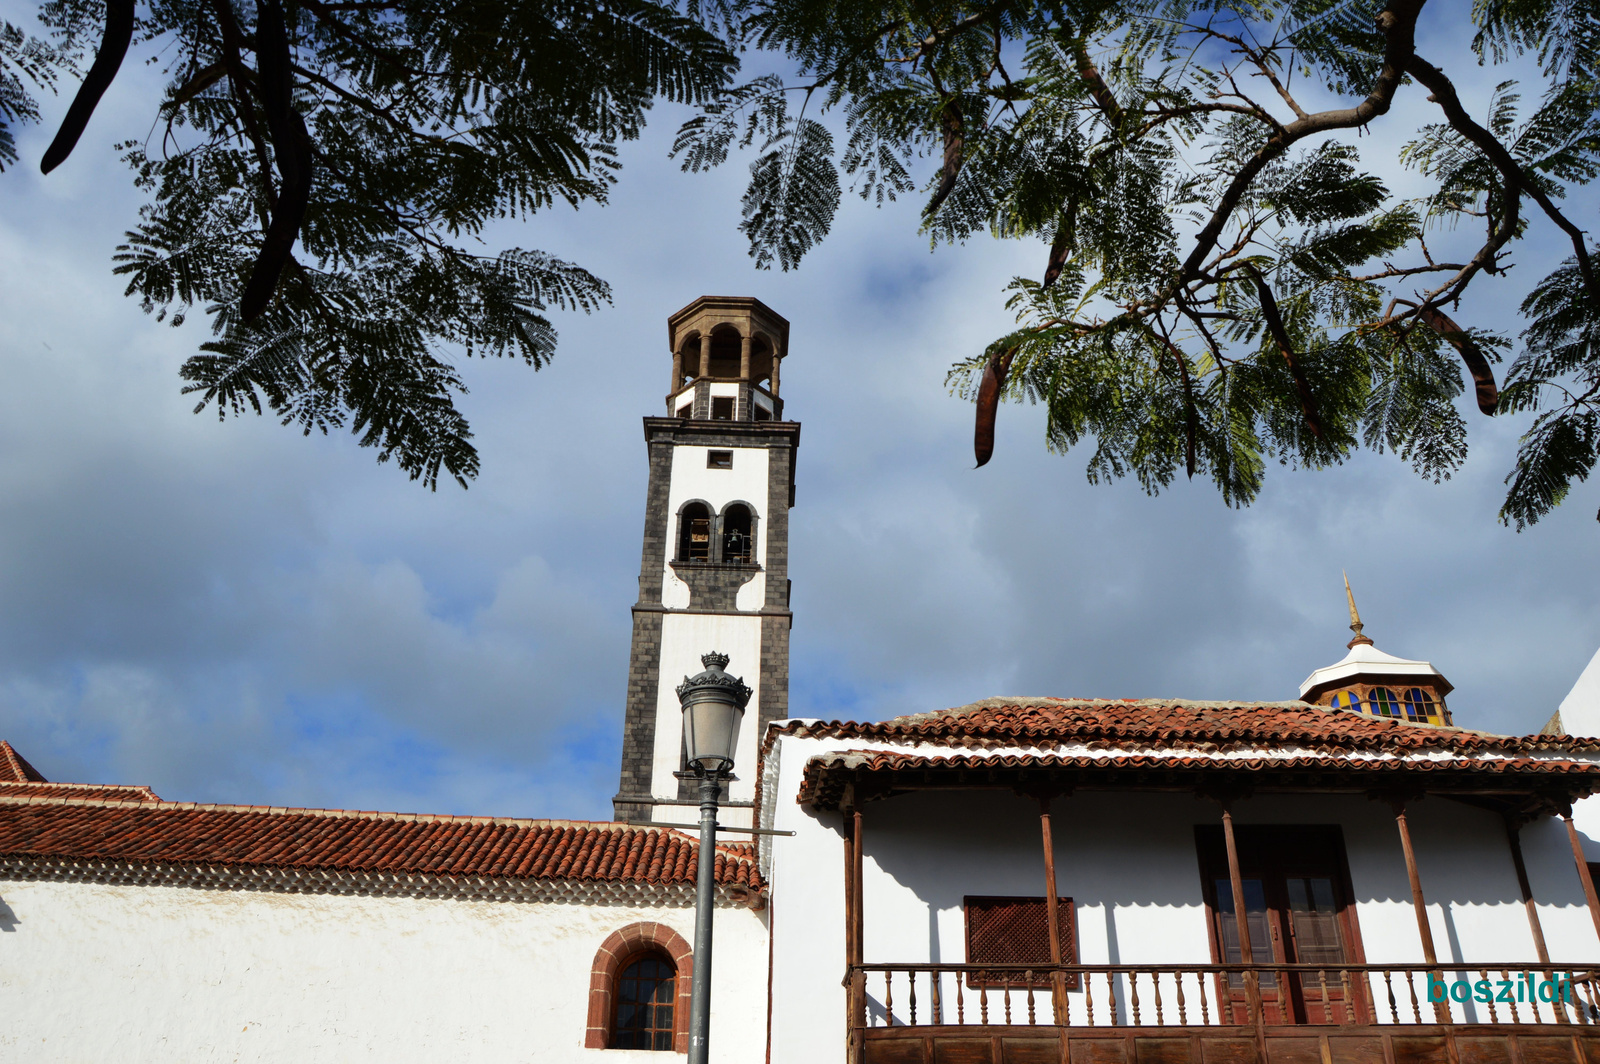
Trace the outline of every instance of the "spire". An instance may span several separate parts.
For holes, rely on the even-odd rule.
[[[1363,634],[1363,625],[1358,612],[1349,583],[1347,574],[1343,573],[1351,622],[1349,627],[1355,634],[1346,647],[1353,649],[1357,644],[1373,645],[1373,641]]]

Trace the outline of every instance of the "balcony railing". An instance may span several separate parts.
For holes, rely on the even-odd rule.
[[[959,1027],[1193,1027],[1324,1025],[1600,1025],[1600,980],[1595,972],[1564,967],[1504,963],[1489,965],[1263,964],[1249,965],[1071,965],[867,964],[853,966],[847,976],[854,1028],[867,1029],[906,1026]]]

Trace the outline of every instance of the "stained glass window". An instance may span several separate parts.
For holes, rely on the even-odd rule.
[[[1355,691],[1338,691],[1333,696],[1329,704],[1336,708],[1361,712],[1363,708],[1361,700]]]
[[[1370,711],[1374,716],[1399,717],[1402,713],[1399,700],[1391,689],[1381,687],[1374,687],[1368,693],[1368,700],[1370,707]]]
[[[1437,712],[1435,704],[1429,692],[1421,688],[1412,688],[1405,691],[1405,710],[1407,718],[1413,721],[1427,723],[1437,723]]]

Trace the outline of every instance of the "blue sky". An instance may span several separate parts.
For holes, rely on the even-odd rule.
[[[707,175],[683,175],[665,155],[682,111],[658,108],[643,140],[630,145],[611,205],[548,213],[489,233],[490,245],[536,247],[579,262],[613,284],[615,306],[591,316],[561,315],[558,357],[545,371],[495,361],[465,364],[484,473],[471,488],[426,493],[344,436],[304,437],[265,418],[219,421],[179,394],[178,366],[206,336],[202,320],[174,330],[143,315],[110,272],[110,255],[140,203],[110,144],[149,128],[150,71],[130,63],[68,164],[44,179],[34,165],[65,100],[46,98],[47,123],[19,132],[24,163],[0,176],[0,602],[0,732],[52,779],[146,783],[168,799],[603,818],[614,788],[646,476],[640,417],[659,413],[669,369],[664,319],[700,293],[756,295],[793,323],[783,382],[790,415],[804,422],[792,523],[792,708],[796,715],[867,718],[953,706],[994,694],[1289,699],[1307,673],[1342,656],[1347,635],[1340,570],[1348,570],[1370,633],[1386,651],[1433,660],[1458,688],[1450,703],[1459,724],[1522,733],[1542,725],[1600,643],[1598,487],[1582,486],[1554,517],[1519,536],[1494,521],[1522,418],[1488,420],[1468,410],[1473,453],[1462,473],[1440,486],[1420,481],[1394,456],[1365,455],[1322,474],[1273,468],[1259,503],[1238,512],[1198,481],[1148,499],[1135,484],[1087,485],[1084,454],[1047,455],[1040,409],[1004,407],[994,462],[972,469],[971,407],[945,393],[944,369],[1008,328],[1002,287],[1013,274],[1040,272],[1041,247],[986,239],[933,251],[918,233],[915,200],[877,210],[848,197],[829,240],[793,274],[756,272],[736,229],[744,160]],[[1539,221],[1508,281],[1482,279],[1463,318],[1513,332],[1522,292],[1562,251]],[[1438,8],[1422,39],[1431,59],[1463,64],[1463,35]],[[1381,130],[1359,142],[1371,165],[1404,189],[1408,176],[1380,162],[1396,141]],[[1494,78],[1461,75],[1462,94],[1480,111]],[[1409,128],[1421,95],[1408,89],[1394,125]],[[0,16],[26,20],[27,5],[0,0]],[[1441,234],[1436,252],[1477,234]]]

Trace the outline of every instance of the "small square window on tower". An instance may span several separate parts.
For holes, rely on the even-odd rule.
[[[707,460],[707,469],[731,469],[733,461],[733,452],[728,450],[709,450]]]
[[[734,420],[734,407],[735,401],[734,397],[712,397],[712,420]]]

